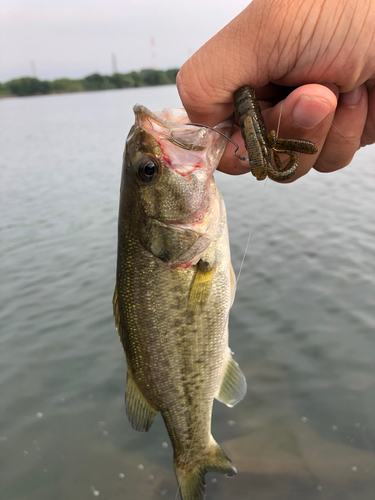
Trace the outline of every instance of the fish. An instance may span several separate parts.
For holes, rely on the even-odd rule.
[[[275,130],[267,131],[256,94],[254,89],[248,85],[244,85],[235,92],[233,96],[241,133],[248,155],[252,174],[259,180],[264,180],[267,176],[276,181],[285,181],[294,176],[298,168],[299,160],[296,152],[313,155],[317,153],[318,149],[314,143],[308,140],[294,139],[287,139],[277,138]],[[289,160],[286,166],[282,165],[279,155],[281,153],[289,155]],[[276,168],[272,165],[271,156],[272,155]]]
[[[226,139],[212,130],[190,125],[185,110],[165,110],[156,114],[139,104],[134,107],[135,121],[126,140],[121,177],[118,229],[118,252],[116,282],[113,305],[116,326],[125,352],[127,367],[125,398],[126,413],[133,429],[147,433],[158,413],[162,416],[173,447],[173,464],[182,500],[200,500],[205,498],[205,473],[216,471],[231,477],[237,473],[235,466],[211,434],[212,407],[215,398],[230,407],[238,403],[246,394],[246,379],[233,357],[228,344],[228,317],[235,293],[236,281],[231,262],[225,204],[212,176],[226,147]],[[230,119],[216,126],[217,130],[228,134],[233,126]]]

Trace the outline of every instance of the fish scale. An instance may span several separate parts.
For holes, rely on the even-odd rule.
[[[174,468],[183,500],[199,500],[204,498],[205,476],[206,471],[216,471],[229,475],[237,473],[235,467],[211,435],[212,408],[215,397],[229,406],[236,404],[246,393],[246,382],[228,347],[228,318],[235,291],[235,279],[231,264],[225,205],[212,177],[225,147],[226,140],[215,132],[188,125],[186,113],[169,111],[158,115],[137,104],[135,108],[136,121],[127,138],[121,184],[120,199],[117,278],[114,299],[114,310],[117,328],[125,351],[128,370],[125,396],[127,416],[137,431],[149,431],[157,412],[162,414],[174,451]],[[184,142],[182,146],[171,138],[171,130]],[[219,125],[220,130],[230,131],[231,122]],[[179,117],[177,122],[168,121],[174,116]]]

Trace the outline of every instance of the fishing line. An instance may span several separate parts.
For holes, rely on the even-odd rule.
[[[332,123],[331,122],[331,127],[335,128],[339,133],[343,137],[350,143],[352,144],[356,144],[357,141],[354,139],[350,139],[336,126]]]
[[[258,204],[257,209],[248,237],[244,253],[236,281],[236,285],[238,284],[243,267],[244,263],[248,250],[253,230],[257,221],[260,209],[263,199],[265,188],[267,183],[268,177],[266,177],[264,185],[261,194]],[[280,137],[279,136],[279,133],[281,121],[283,107],[282,103],[281,107],[278,120],[278,124],[276,134],[276,138]]]
[[[246,245],[244,254],[241,263],[238,275],[236,282],[236,284],[238,284],[243,267],[244,263],[247,253],[249,245],[253,230],[255,226],[259,213],[261,205],[263,200],[264,192],[268,178],[269,177],[266,177],[266,181],[263,188],[259,201],[255,217],[252,225],[250,230]],[[281,104],[276,134],[276,140],[279,136],[279,133],[281,124],[281,120],[283,108],[283,104]]]
[[[248,236],[246,245],[245,249],[238,274],[236,281],[236,284],[238,284],[244,264],[245,260],[248,250],[253,230],[257,221],[262,203],[267,182],[268,178],[266,178],[263,187],[259,200],[255,216]],[[196,126],[206,128],[212,130],[217,133],[224,137],[233,144],[236,148],[234,152],[234,155],[243,161],[249,160],[249,158],[238,155],[237,152],[239,148],[239,145],[235,143],[232,139],[222,132],[212,127],[208,126],[204,124],[194,123],[190,123],[186,126]],[[190,445],[185,461],[182,471],[185,471],[193,444],[198,426],[198,422],[195,427],[194,433],[192,437]],[[181,142],[176,139],[173,134],[173,131],[171,131],[171,137],[172,141],[184,148],[188,148],[188,145]],[[279,116],[278,126],[277,128],[276,137],[278,137],[280,128],[281,119],[282,111],[282,107]],[[180,492],[180,486],[178,486],[175,498],[177,500],[178,496]]]
[[[236,281],[237,286],[242,272],[242,271],[249,247],[252,234],[259,215],[260,209],[264,198],[264,194],[267,183],[268,177],[267,177],[263,186],[257,207],[256,213],[248,236],[245,249]],[[239,148],[238,144],[225,134],[217,129],[204,124],[194,123],[188,123],[187,126],[195,126],[209,129],[221,135],[233,144],[236,148],[234,152],[235,156],[243,161],[249,160],[249,158],[238,155],[237,152]],[[196,433],[199,424],[197,423],[193,434],[188,452],[186,456],[182,471],[185,471],[192,448]],[[276,138],[278,138],[280,129],[283,106],[282,104],[280,111],[276,133]],[[173,136],[173,132],[171,130],[171,139],[177,144],[184,148],[188,148],[188,145],[180,142]],[[333,124],[330,125],[337,130],[340,134],[350,142],[355,143],[351,141]],[[180,490],[180,486],[178,486],[175,498],[177,500]]]
[[[268,178],[266,178],[263,187],[259,201],[255,217],[252,224],[248,237],[247,242],[242,260],[238,274],[236,281],[237,285],[242,271],[242,270],[246,256],[250,242],[251,236],[257,220],[262,202],[264,193]]]
[[[261,194],[258,204],[256,214],[251,227],[246,246],[244,254],[242,260],[236,283],[237,285],[239,280],[244,263],[245,259],[248,249],[252,233],[256,223],[262,202],[265,189],[268,179],[266,178]],[[197,422],[187,455],[185,461],[182,471],[185,471],[188,460],[193,444],[198,426],[199,425]],[[175,498],[177,500],[180,490],[180,486],[178,486]]]
[[[279,115],[278,124],[276,134],[276,138],[280,137],[279,136],[279,133],[281,121],[282,112],[283,108],[283,104],[281,104],[281,107]]]
[[[187,123],[186,126],[195,126],[209,129],[219,134],[225,138],[230,142],[236,147],[234,154],[235,156],[243,161],[249,160],[249,158],[238,155],[237,152],[240,146],[232,140],[232,139],[222,132],[217,129],[204,124],[194,123]],[[185,471],[188,460],[192,447],[195,437],[198,426],[197,422],[194,432],[182,471]],[[171,131],[171,140],[185,149],[189,146],[181,142],[176,139],[173,134],[173,131]],[[256,215],[248,240],[243,261],[242,259],[241,270],[243,264],[247,249],[249,244],[251,233],[256,221],[257,215]],[[177,500],[180,489],[179,485],[176,493],[175,500]],[[260,206],[260,202],[259,204],[257,214],[258,214]],[[238,282],[239,275],[236,281]]]

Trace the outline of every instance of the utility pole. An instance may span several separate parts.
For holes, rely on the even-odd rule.
[[[33,78],[37,78],[36,74],[36,70],[35,65],[33,60],[30,61],[31,71],[31,75]]]
[[[150,40],[151,46],[151,51],[152,63],[153,69],[157,69],[156,59],[155,42],[154,38],[152,36]]]
[[[115,53],[112,53],[112,74],[114,74],[118,73],[117,64],[116,56]]]

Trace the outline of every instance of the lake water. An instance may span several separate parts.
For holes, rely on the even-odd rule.
[[[147,435],[135,432],[127,421],[123,402],[126,374],[125,357],[114,325],[111,303],[115,280],[118,199],[124,140],[134,120],[132,107],[137,101],[153,110],[181,106],[175,86],[0,100],[1,289],[0,378],[0,499],[5,500],[82,500],[97,497],[110,500],[175,500],[177,488],[173,470],[171,446],[160,415]],[[230,317],[230,345],[248,380],[248,394],[233,410],[215,402],[212,426],[214,436],[237,466],[238,475],[230,480],[217,474],[207,474],[207,500],[374,500],[375,481],[375,147],[360,150],[349,167],[332,175],[313,172],[294,184],[258,183],[251,175],[234,177],[217,174],[216,179],[227,205],[234,268],[237,273],[261,195],[263,198]]]

